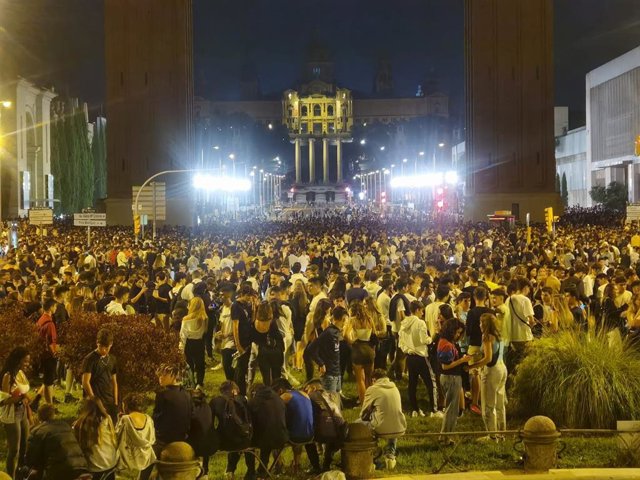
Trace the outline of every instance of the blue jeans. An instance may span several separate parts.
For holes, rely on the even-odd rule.
[[[324,390],[331,393],[337,393],[341,392],[341,377],[339,376],[325,375],[321,377],[321,383]]]

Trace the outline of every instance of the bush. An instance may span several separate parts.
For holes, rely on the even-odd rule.
[[[545,415],[553,419],[557,425],[567,428],[615,428],[615,420],[627,420],[640,419],[640,354],[634,349],[618,342],[610,345],[606,335],[598,335],[594,338],[572,331],[567,331],[534,342],[528,349],[527,355],[519,366],[511,392],[512,404],[516,413],[526,417],[537,415]]]
[[[0,347],[0,369],[11,350],[19,346],[23,346],[30,352],[32,369],[36,371],[42,357],[46,350],[46,346],[44,341],[40,338],[35,323],[31,320],[25,317],[21,304],[4,301],[0,305]]]
[[[81,375],[83,358],[96,347],[96,335],[101,328],[108,328],[113,332],[114,340],[112,352],[117,358],[119,387],[121,392],[145,392],[159,388],[155,371],[161,363],[184,364],[184,358],[178,347],[178,339],[175,333],[168,333],[150,323],[149,317],[144,315],[124,316],[110,316],[93,312],[81,315],[62,326],[59,333],[61,346],[61,359],[72,367],[77,377]]]

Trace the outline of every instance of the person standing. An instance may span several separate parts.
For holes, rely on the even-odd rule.
[[[507,370],[515,375],[515,369],[522,359],[527,344],[533,340],[532,328],[535,324],[534,312],[531,301],[528,297],[530,290],[530,284],[526,278],[518,278],[509,285],[509,290],[510,296],[508,301],[508,305],[510,316],[510,341],[511,349],[510,353],[507,357]]]
[[[59,305],[54,299],[50,298],[44,301],[43,308],[43,313],[37,323],[38,332],[46,344],[46,351],[41,360],[41,365],[43,376],[43,383],[34,399],[34,408],[38,405],[39,399],[43,396],[46,403],[53,403],[53,385],[56,378],[57,358],[58,354],[57,333],[57,329],[53,317]]]
[[[246,395],[247,391],[247,377],[253,337],[253,315],[254,303],[258,299],[250,284],[242,284],[237,300],[231,305],[231,317],[233,324],[233,331],[234,341],[237,351],[237,361],[234,374],[235,382],[238,386],[241,395]]]
[[[224,284],[220,289],[222,297],[222,305],[219,318],[220,325],[220,329],[216,336],[220,338],[221,343],[220,348],[221,348],[222,364],[226,380],[231,381],[234,377],[234,370],[232,365],[233,361],[233,356],[237,350],[234,338],[233,329],[233,323],[231,317],[232,296],[234,291],[233,284]]]
[[[199,297],[194,297],[190,300],[188,314],[181,320],[180,339],[184,347],[186,361],[195,377],[196,388],[202,389],[204,383],[205,365],[205,347],[204,336],[207,330],[208,318],[203,300]]]
[[[106,329],[102,329],[98,332],[96,342],[97,348],[87,355],[83,361],[82,372],[82,386],[86,397],[99,399],[110,416],[112,420],[117,419],[118,409],[118,393],[117,370],[117,362],[115,356],[109,354],[113,344],[113,336],[112,332]]]
[[[467,355],[461,357],[456,342],[463,336],[465,325],[457,319],[453,318],[446,321],[443,326],[440,333],[440,338],[437,347],[437,356],[441,369],[440,383],[444,391],[445,411],[442,423],[441,432],[453,432],[455,428],[459,415],[460,401],[460,397],[462,393],[462,369],[464,364],[469,362],[474,357]],[[442,438],[443,442],[447,445],[451,445],[455,442],[449,438]]]
[[[492,310],[487,306],[488,296],[487,290],[481,286],[475,286],[472,294],[476,304],[469,311],[467,315],[466,326],[466,333],[468,345],[467,354],[477,357],[476,360],[480,359],[482,355],[482,334],[480,326],[480,318],[483,314],[490,313]],[[472,400],[470,410],[477,415],[481,415],[482,413],[479,407],[480,393],[480,388],[479,377],[477,369],[471,369],[470,373],[471,381],[471,388]]]
[[[30,355],[27,349],[23,347],[16,347],[10,352],[0,373],[1,382],[0,399],[0,423],[3,424],[7,440],[7,451],[6,470],[10,477],[14,477],[17,469],[23,464],[25,454],[27,439],[29,435],[29,423],[27,407],[29,401],[27,394],[30,388],[28,380],[24,372],[30,361]]]
[[[399,337],[399,345],[405,354],[408,371],[408,391],[412,417],[425,416],[424,412],[418,408],[417,395],[418,378],[421,378],[425,385],[430,400],[431,416],[442,415],[437,409],[437,401],[438,397],[436,377],[428,358],[428,346],[433,341],[428,333],[426,323],[423,319],[425,314],[425,308],[421,301],[413,301],[410,306],[411,314],[402,321]]]

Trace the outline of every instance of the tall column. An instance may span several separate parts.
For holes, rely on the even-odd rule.
[[[295,142],[295,167],[296,183],[301,183],[301,162],[300,139],[296,137]]]
[[[329,184],[329,166],[328,149],[328,145],[329,141],[328,138],[323,138],[323,183],[327,184],[328,182]]]
[[[341,141],[339,138],[337,141],[337,150],[336,148],[337,154],[337,183],[341,183],[342,181],[342,148]]]
[[[314,183],[315,181],[315,168],[314,147],[315,141],[312,137],[309,140],[309,183]]]

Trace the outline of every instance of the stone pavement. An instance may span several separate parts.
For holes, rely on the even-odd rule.
[[[498,471],[476,472],[463,472],[433,475],[434,474],[422,475],[405,475],[385,477],[388,480],[504,480],[559,480],[570,479],[593,480],[640,480],[640,468],[600,469],[561,469],[551,470],[546,474],[526,474],[521,471],[502,472]]]

